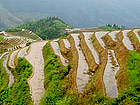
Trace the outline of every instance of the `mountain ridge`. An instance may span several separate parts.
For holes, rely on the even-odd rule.
[[[40,1],[34,0],[28,0],[23,1],[13,0],[4,0],[6,1],[0,0],[2,6],[12,14],[20,19],[25,22],[34,20],[38,20],[38,19],[50,16],[58,16],[58,17],[72,26],[77,27],[99,27],[97,26],[108,24],[108,23],[113,24],[115,23],[120,25],[124,25],[129,28],[138,27],[140,27],[139,23],[140,19],[139,20],[140,15],[138,11],[140,8],[138,4],[140,4],[140,1],[138,0],[133,1],[129,0],[119,0],[115,1],[111,0],[92,0],[84,1],[86,0],[81,0],[73,1],[75,0],[69,1],[61,0],[53,0],[49,1],[41,0]]]

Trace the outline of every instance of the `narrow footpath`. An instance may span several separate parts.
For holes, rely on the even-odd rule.
[[[48,41],[44,41],[40,42],[36,42],[31,44],[30,47],[29,54],[26,56],[25,57],[33,67],[32,73],[33,72],[31,76],[28,80],[29,86],[30,86],[30,90],[32,98],[34,105],[39,105],[40,101],[40,100],[43,96],[44,92],[45,94],[44,83],[44,61],[43,54],[42,52],[43,48],[47,42]]]

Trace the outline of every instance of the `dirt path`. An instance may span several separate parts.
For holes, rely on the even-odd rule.
[[[120,32],[120,30],[118,31],[113,31],[108,34],[112,39],[113,41],[117,42],[116,35],[116,34]]]
[[[17,50],[12,52],[10,56],[9,63],[8,65],[10,66],[8,67],[15,68],[15,60],[16,56],[18,53],[20,49]]]
[[[83,32],[84,38],[85,36],[85,41],[87,45],[91,51],[93,56],[94,56],[95,61],[98,65],[100,63],[99,56],[93,45],[91,37],[92,37],[93,33],[94,32]]]
[[[39,105],[40,101],[40,100],[43,96],[44,92],[45,94],[44,83],[44,61],[43,54],[42,52],[43,48],[47,42],[48,41],[43,41],[41,42],[36,42],[31,44],[30,47],[29,54],[26,56],[25,57],[33,67],[33,72],[31,76],[28,80],[29,86],[30,86],[30,90],[32,97],[32,99],[34,103],[34,105]]]
[[[106,35],[108,32],[102,31],[98,32],[96,32],[95,35],[97,39],[103,48],[105,49],[106,46],[103,40],[102,41],[102,37]]]
[[[69,49],[71,48],[71,45],[68,39],[62,39],[64,43],[66,48]]]
[[[104,73],[103,80],[105,85],[106,91],[107,96],[113,98],[119,97],[118,96],[118,90],[115,75],[116,77],[116,74],[120,68],[114,52],[114,50],[108,50],[108,59],[106,67]],[[112,64],[112,60],[111,53],[112,53],[113,58],[116,64],[116,66]]]
[[[14,82],[14,77],[11,72],[8,68],[7,66],[9,54],[8,54],[4,56],[3,62],[3,66],[5,69],[9,77],[9,81],[8,86],[9,88]]]
[[[130,40],[129,39],[128,34],[127,36],[128,32],[132,31],[130,30],[123,30],[122,33],[123,31],[123,35],[124,39],[123,37],[123,42],[127,49],[133,51],[131,50],[135,50],[134,49]]]
[[[61,61],[64,66],[68,66],[68,60],[63,57],[61,53],[59,43],[58,45],[58,40],[54,40],[50,42],[51,45],[53,49],[54,53],[60,57]]]
[[[19,57],[23,58],[27,53],[27,48],[28,50],[29,46],[22,48],[19,52],[17,56],[17,59]]]
[[[137,38],[140,44],[140,37],[138,33],[140,30],[140,29],[135,29],[133,32],[135,33]]]
[[[71,35],[74,39],[76,48],[78,52],[79,57],[78,62],[77,74],[76,81],[78,90],[81,94],[83,92],[86,85],[90,79],[90,77],[87,73],[89,69],[88,65],[85,59],[85,57],[79,45],[80,41],[78,37],[80,35],[78,34],[71,34]]]

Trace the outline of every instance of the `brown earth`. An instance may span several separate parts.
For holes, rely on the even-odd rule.
[[[70,50],[66,48],[64,43],[61,37],[58,42],[60,46],[61,54],[62,52],[63,57],[68,59],[70,55]]]
[[[114,46],[115,47],[117,43],[113,41],[111,37],[107,34],[103,37],[104,44],[105,43],[107,48],[110,49],[114,50]],[[110,53],[111,55],[112,61],[112,63],[115,67],[116,63],[113,57],[112,53]]]
[[[129,52],[125,46],[124,45],[122,41],[123,37],[122,32],[121,32],[116,35],[118,40],[118,41],[115,47],[114,46],[114,51],[116,55],[116,57],[120,66],[120,70],[118,71],[116,76],[118,88],[118,92],[120,93],[121,92],[126,88],[128,88],[127,78],[126,69],[128,59],[129,53]]]
[[[98,63],[97,65],[91,51],[87,45],[85,41],[85,40],[84,36],[81,32],[79,36],[80,42],[80,44],[83,52],[85,56],[87,62],[89,66],[89,68],[91,72],[95,72],[98,67]]]
[[[140,30],[138,33],[140,37]]]
[[[133,30],[127,34],[129,35],[128,36],[130,40],[131,41],[134,48],[137,52],[140,52],[140,43],[139,43],[135,34],[133,31]]]
[[[100,60],[100,64],[97,71],[95,73],[95,83],[96,81],[95,86],[99,93],[106,95],[105,88],[103,80],[104,71],[107,63],[108,55],[108,50],[103,48],[100,44],[95,36],[95,33],[92,38],[93,42],[93,45],[94,47],[97,51],[99,55]]]
[[[123,39],[122,31],[120,32],[116,35],[118,42],[114,42],[110,36],[109,35],[105,35],[103,38],[104,41],[107,46],[107,48],[112,49],[114,50],[117,60],[120,66],[120,68],[116,75],[116,78],[118,87],[118,91],[119,93],[125,89],[123,88],[127,88],[128,87],[127,82],[126,68],[127,64],[129,51],[127,49],[124,45],[122,41]],[[115,63],[114,64],[115,66]]]
[[[113,49],[116,45],[116,42],[113,41],[111,37],[107,34],[103,37],[104,44],[105,43],[107,48],[109,49]]]
[[[72,60],[71,58],[72,66],[72,70],[71,71],[72,75],[71,73],[72,79],[72,88],[73,90],[77,90],[76,79],[77,72],[78,64],[78,58],[79,60],[78,52],[75,46],[75,42],[72,36],[70,34],[68,37],[71,44],[71,54],[72,58],[71,56]]]

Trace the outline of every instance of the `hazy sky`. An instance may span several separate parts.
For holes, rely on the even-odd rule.
[[[0,0],[0,4],[2,4],[4,8],[5,8],[14,15],[24,20],[32,19],[36,19],[41,18],[45,16],[58,16],[65,21],[75,26],[80,26],[84,27],[93,26],[97,26],[108,23],[116,23],[121,25],[125,25],[129,27],[134,26],[139,26],[140,20],[140,11],[139,13],[140,7],[140,0]]]

